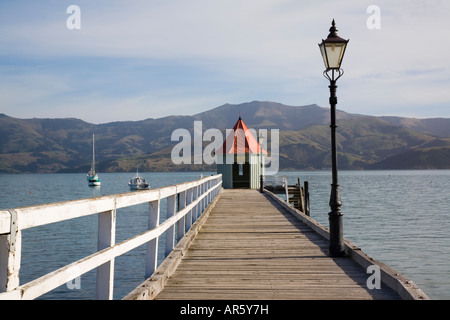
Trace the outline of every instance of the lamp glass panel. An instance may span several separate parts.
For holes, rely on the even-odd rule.
[[[323,42],[320,44],[319,45],[321,53],[322,56],[324,61],[325,67],[327,70],[328,68],[328,63],[326,54],[325,50],[325,46]]]
[[[328,66],[326,65],[327,69],[339,69],[341,64],[346,43],[326,43],[325,45],[326,55],[328,59]]]

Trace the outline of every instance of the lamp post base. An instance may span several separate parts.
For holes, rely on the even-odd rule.
[[[329,246],[329,255],[332,257],[342,257],[346,256],[345,252],[345,248],[343,240],[343,222],[342,216],[344,215],[340,212],[335,212],[333,211],[328,214],[329,216],[330,235]]]

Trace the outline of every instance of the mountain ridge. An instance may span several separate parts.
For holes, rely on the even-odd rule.
[[[182,128],[192,133],[194,121],[202,121],[203,129],[215,128],[222,131],[233,126],[240,115],[250,129],[280,129],[280,169],[319,169],[330,166],[329,145],[329,109],[313,104],[301,106],[291,106],[269,101],[254,101],[238,104],[225,104],[191,116],[174,115],[156,119],[152,118],[136,121],[118,121],[101,124],[92,124],[76,118],[17,119],[0,113],[0,173],[48,172],[84,172],[90,168],[92,133],[95,133],[97,156],[100,172],[134,171],[138,166],[140,171],[215,170],[215,166],[197,165],[175,165],[171,162],[170,153],[177,141],[171,141],[171,134],[175,129]],[[450,145],[450,119],[440,118],[418,119],[402,117],[378,117],[359,114],[353,114],[337,110],[338,127],[337,135],[338,153],[338,165],[340,169],[380,169],[401,168],[402,158],[414,164],[409,166],[405,160],[405,167],[450,169],[450,161],[447,156]]]

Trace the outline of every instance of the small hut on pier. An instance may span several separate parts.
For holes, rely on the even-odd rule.
[[[251,131],[256,135],[256,131],[249,129],[240,116],[232,131],[228,133],[222,148],[216,151],[217,163],[217,172],[222,174],[223,188],[229,189],[234,188],[243,188],[258,189],[260,186],[260,176],[264,174],[264,157],[267,151],[262,148]]]

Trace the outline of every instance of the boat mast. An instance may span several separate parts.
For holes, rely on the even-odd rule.
[[[92,170],[95,174],[95,137],[93,133],[93,155],[92,166]]]

